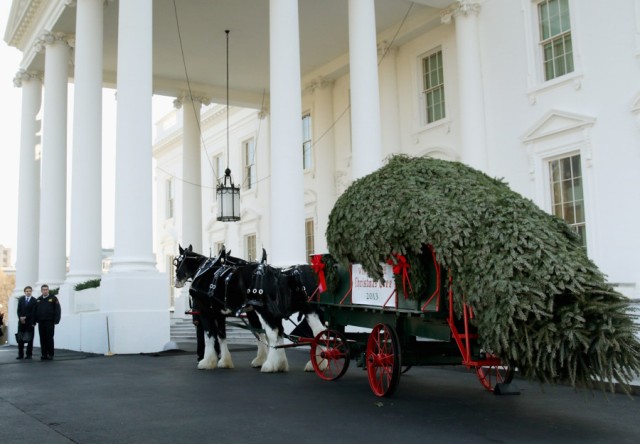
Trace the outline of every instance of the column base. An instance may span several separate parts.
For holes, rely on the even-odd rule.
[[[107,351],[116,354],[145,353],[162,351],[164,346],[170,339],[170,325],[168,279],[166,273],[152,272],[120,272],[110,272],[103,278],[101,284],[101,313],[104,317],[105,329],[108,324]]]

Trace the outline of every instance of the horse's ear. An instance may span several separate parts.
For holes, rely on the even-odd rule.
[[[188,251],[192,252],[193,250],[192,244],[191,243],[187,249]]]
[[[267,254],[265,248],[263,248],[262,261],[260,261],[264,264],[268,263],[267,262]]]
[[[180,244],[179,245],[179,252],[181,256],[184,252],[184,249],[182,248]]]

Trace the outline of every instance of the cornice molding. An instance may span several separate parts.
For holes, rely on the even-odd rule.
[[[5,35],[5,40],[9,46],[19,47],[19,43],[23,38],[33,23],[35,18],[39,15],[39,12],[45,5],[43,0],[14,1]]]

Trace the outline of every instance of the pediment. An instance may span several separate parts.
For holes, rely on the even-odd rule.
[[[581,129],[585,127],[592,126],[596,120],[594,117],[556,110],[552,110],[547,113],[535,124],[529,129],[523,138],[524,142],[531,142],[542,138],[561,134]]]

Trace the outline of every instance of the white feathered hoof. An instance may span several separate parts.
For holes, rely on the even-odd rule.
[[[289,366],[284,350],[274,350],[272,349],[268,355],[267,359],[261,368],[261,372],[266,373],[289,372]]]
[[[251,365],[254,368],[258,368],[262,367],[265,362],[267,358],[268,350],[266,343],[267,339],[265,334],[261,333],[259,336],[259,340],[257,349],[257,353],[256,357],[252,360]]]
[[[218,364],[217,359],[214,357],[216,356],[210,357],[205,356],[202,360],[198,362],[198,369],[203,370],[212,370],[217,368]]]

